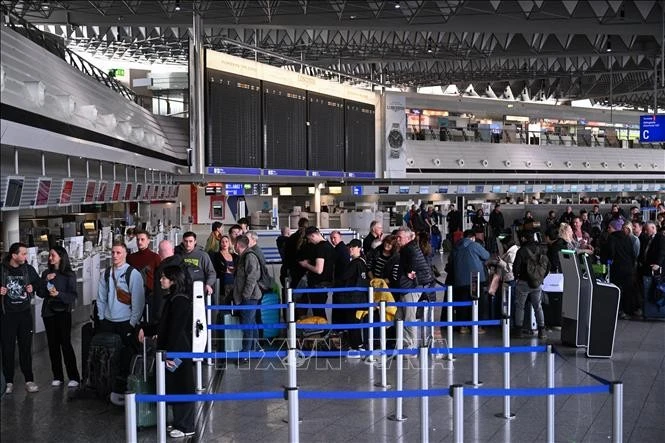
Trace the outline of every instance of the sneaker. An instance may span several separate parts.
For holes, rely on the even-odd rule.
[[[30,393],[34,393],[39,391],[39,389],[38,385],[31,381],[27,382],[25,384],[26,391]]]
[[[547,333],[545,328],[543,327],[541,328],[539,328],[538,335],[538,339],[542,340],[546,340],[547,338]]]
[[[12,394],[13,392],[13,383],[7,383],[6,385],[5,394]]]
[[[618,318],[622,320],[627,320],[631,319],[631,316],[630,316],[624,312],[620,312],[618,315]]]
[[[465,334],[470,334],[470,330],[469,327],[460,327],[459,332],[461,334],[467,335]]]
[[[68,383],[68,387],[71,388],[75,388],[79,387],[79,383],[80,384],[77,380],[70,380]]]
[[[59,387],[61,386],[63,382],[60,380],[54,379],[51,384],[52,387]]]
[[[195,432],[184,432],[178,429],[172,429],[169,433],[170,437],[175,438],[181,438],[191,436],[195,434]]]
[[[479,327],[478,330],[478,335],[482,335],[487,333],[485,332],[487,332],[485,328]]]
[[[115,405],[118,406],[124,406],[125,404],[125,399],[123,395],[121,394],[112,392],[110,395],[110,402]]]
[[[361,355],[356,353],[355,351],[365,351],[364,346],[361,345],[356,348],[349,349],[347,356],[348,359],[360,359],[361,357]]]

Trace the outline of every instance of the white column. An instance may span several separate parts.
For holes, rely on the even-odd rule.
[[[10,245],[16,242],[20,242],[19,225],[19,210],[14,210],[12,211],[7,211],[3,212],[3,227],[2,236],[5,252],[9,249]]]
[[[316,219],[316,226],[320,228],[321,218],[320,220],[321,206],[321,190],[319,186],[319,184],[316,184],[314,188],[315,188],[314,198],[314,202],[312,210],[314,211]]]

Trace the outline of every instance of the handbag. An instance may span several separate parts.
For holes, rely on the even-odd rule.
[[[112,278],[113,280],[116,293],[116,299],[121,303],[127,305],[131,305],[131,293],[118,288],[116,279],[115,272],[111,271]],[[128,271],[125,272],[129,272],[129,269]]]

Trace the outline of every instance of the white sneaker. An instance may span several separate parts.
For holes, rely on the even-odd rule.
[[[79,382],[75,380],[70,380],[68,383],[68,387],[71,388],[75,388],[79,387]]]
[[[31,381],[25,383],[25,387],[27,392],[31,393],[35,393],[39,391],[39,389],[38,385]]]
[[[60,380],[53,380],[51,384],[52,387],[57,387],[61,386],[63,382]]]
[[[6,386],[5,394],[12,394],[13,392],[13,383],[7,383]]]
[[[181,438],[191,436],[195,434],[195,432],[184,432],[178,429],[174,429],[169,432],[170,437],[175,438]]]
[[[124,406],[125,402],[125,400],[124,395],[117,393],[113,393],[113,391],[110,395],[110,402],[115,405],[118,406]]]

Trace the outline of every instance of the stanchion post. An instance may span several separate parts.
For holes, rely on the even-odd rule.
[[[299,443],[299,397],[297,383],[296,341],[295,303],[291,301],[288,304],[288,328],[287,332],[288,348],[287,358],[288,372],[288,384],[286,388],[288,404],[288,416],[289,438],[290,443]]]
[[[397,320],[396,325],[396,391],[403,391],[403,355],[399,352],[403,350],[403,333],[404,329],[403,324],[403,320]],[[403,397],[396,397],[395,402],[395,414],[388,417],[389,420],[396,421],[404,421],[408,418],[403,415]]]
[[[386,328],[383,324],[380,328],[380,332],[381,370],[381,379],[380,383],[375,384],[376,387],[380,387],[386,389],[391,387],[387,382],[387,359],[386,350],[387,346],[386,339]],[[385,324],[386,320],[386,301],[380,301],[379,308],[380,322]]]
[[[137,431],[136,398],[136,394],[132,392],[127,392],[125,395],[125,418],[126,436],[126,440],[128,443],[137,442]]]
[[[212,323],[212,312],[209,307],[212,306],[212,299],[211,295],[207,294],[206,297],[206,303],[207,307],[206,312],[206,318],[208,327],[207,334],[206,352],[210,353],[212,352],[212,335],[213,337],[212,331],[209,327]],[[210,366],[213,366],[212,358],[208,358],[206,363]],[[215,285],[215,291],[218,292],[219,281],[218,279]],[[219,297],[216,298],[219,299]]]
[[[202,370],[202,359],[198,358],[199,359],[193,359],[194,363],[195,363],[196,379],[196,390],[199,394],[200,393],[204,391],[203,385]]]
[[[287,296],[287,298],[286,302],[289,303],[293,301],[293,289],[289,287],[286,292]]]
[[[156,370],[156,395],[166,395],[165,380],[165,351],[156,351],[156,358],[157,363]],[[166,403],[163,401],[157,401],[157,434],[159,443],[166,443],[166,423],[167,419],[166,408]]]
[[[474,299],[472,302],[472,320],[474,323],[472,326],[472,345],[474,349],[478,349],[478,327],[477,323],[478,319],[478,300]],[[478,378],[478,353],[474,353],[472,357],[472,380],[465,383],[472,386],[479,386],[483,384]]]
[[[503,356],[503,385],[504,389],[510,389],[510,368],[511,358],[508,349],[510,346],[510,319],[504,316],[502,320],[503,345],[506,350]],[[509,395],[504,395],[503,400],[503,412],[495,414],[496,417],[508,419],[514,419],[516,415],[511,413],[511,399]]]
[[[374,322],[374,309],[370,307],[368,311],[368,319],[370,327],[366,330],[368,331],[368,349],[370,352],[374,351],[374,327],[371,326]],[[368,289],[368,303],[374,303],[374,289],[371,285]],[[373,354],[371,354],[367,357],[366,362],[371,363],[375,361]]]
[[[553,443],[555,440],[555,395],[547,395],[547,443]],[[554,362],[555,355],[552,351],[552,345],[547,345],[547,388],[555,388],[554,377],[555,377]]]
[[[446,309],[447,309],[447,320],[448,324],[447,329],[447,345],[450,350],[454,347],[453,336],[453,328],[452,324],[453,320],[453,306],[449,305]],[[453,286],[449,285],[447,288],[446,296],[446,300],[449,304],[453,302]],[[454,360],[454,356],[450,351],[447,355],[447,360],[452,361]]]
[[[461,384],[450,385],[450,394],[453,399],[453,443],[464,443],[464,403],[463,405],[464,397],[464,388]]]
[[[623,385],[621,381],[615,381],[611,383],[612,406],[612,443],[623,443]]]
[[[429,349],[426,345],[419,348],[420,366],[420,387],[421,391],[429,391],[429,382],[428,378],[429,372],[429,364],[428,359]],[[421,414],[421,443],[429,443],[429,396],[424,396],[420,398]]]

